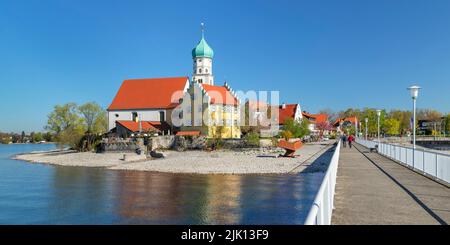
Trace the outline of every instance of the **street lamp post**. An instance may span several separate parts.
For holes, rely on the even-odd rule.
[[[362,137],[362,123],[360,120],[359,125],[359,130],[358,137]]]
[[[368,119],[366,116],[365,121],[365,140],[367,140],[368,132]]]
[[[415,158],[416,140],[416,100],[418,96],[419,89],[422,89],[418,86],[415,85],[408,88],[409,91],[410,89],[410,94],[412,98],[413,102],[413,122],[412,126],[413,136],[413,167],[414,169],[415,162]]]
[[[377,123],[378,139],[378,147],[380,147],[380,121],[381,111],[379,108],[377,111],[376,109],[377,115]]]

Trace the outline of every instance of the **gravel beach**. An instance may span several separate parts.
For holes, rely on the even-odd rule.
[[[49,153],[36,153],[15,155],[14,159],[32,162],[68,166],[101,167],[114,170],[150,171],[176,173],[217,174],[274,174],[281,173],[298,172],[303,170],[302,165],[308,165],[321,155],[332,146],[328,143],[318,144],[306,144],[295,153],[300,156],[293,158],[288,158],[278,157],[279,151],[259,149],[238,151],[233,151],[223,150],[211,152],[201,151],[187,151],[183,152],[171,151],[164,151],[165,158],[159,159],[151,159],[141,155],[137,155],[133,153],[127,153],[124,161],[123,159],[124,153],[105,153],[99,154],[88,152],[79,153],[67,152],[57,153],[53,152]]]

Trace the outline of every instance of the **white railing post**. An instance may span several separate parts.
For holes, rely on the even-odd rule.
[[[450,155],[448,154],[432,151],[428,151],[422,148],[422,168],[418,167],[416,168],[417,158],[415,153],[420,154],[420,151],[415,150],[414,148],[406,147],[399,145],[395,145],[383,143],[379,144],[378,154],[386,156],[391,159],[405,164],[410,168],[414,170],[415,169],[420,173],[424,175],[426,174],[430,175],[434,177],[438,180],[443,181],[448,184],[449,182],[448,177],[445,176],[450,176],[450,166],[444,166],[442,176],[439,176],[439,160],[441,156],[442,162],[450,164]],[[372,148],[376,142],[357,139],[356,138],[356,142],[368,148]],[[426,173],[426,166],[427,166],[431,169],[433,158],[432,159],[433,154],[435,158],[435,170],[433,174],[431,170]],[[432,154],[429,158],[429,164],[427,165],[426,159],[426,154]],[[404,149],[405,156],[403,161],[402,153]],[[407,155],[411,154],[410,159]],[[397,157],[397,152],[399,153],[399,157]],[[411,160],[411,164],[407,162]]]
[[[341,146],[341,141],[339,141],[333,154],[329,165],[321,184],[313,202],[312,206],[307,216],[304,224],[307,225],[331,225],[332,213],[334,206],[334,197],[338,166],[340,148]]]

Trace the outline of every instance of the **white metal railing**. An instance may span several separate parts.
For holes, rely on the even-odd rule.
[[[318,192],[314,200],[311,208],[308,214],[304,224],[307,225],[330,225],[332,216],[333,206],[338,165],[340,151],[341,141],[339,141],[336,147],[329,165]]]
[[[416,148],[415,151],[412,147],[408,147],[397,145],[384,143],[380,143],[378,149],[378,153],[387,157],[393,160],[403,163],[427,176],[431,176],[448,184],[450,181],[450,155],[438,152],[428,151],[424,149]],[[366,147],[370,148],[374,148],[379,143],[375,141],[362,140],[358,138],[356,142]]]

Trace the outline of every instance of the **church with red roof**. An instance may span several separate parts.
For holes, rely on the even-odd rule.
[[[192,79],[186,76],[181,77],[132,79],[124,80],[116,95],[107,110],[108,114],[108,127],[110,131],[115,131],[118,136],[127,137],[132,134],[149,132],[161,134],[202,135],[213,137],[218,133],[224,138],[241,138],[241,133],[238,123],[240,115],[238,107],[240,102],[235,93],[228,84],[221,85],[214,85],[214,79],[212,68],[214,53],[206,41],[202,29],[202,38],[192,51],[193,71]]]

